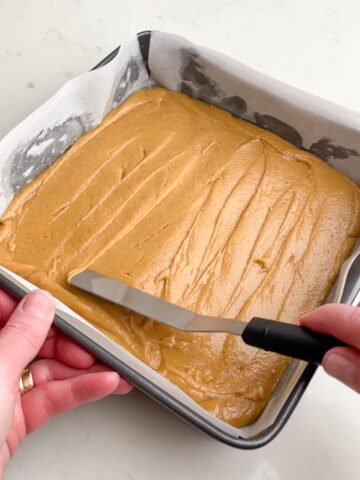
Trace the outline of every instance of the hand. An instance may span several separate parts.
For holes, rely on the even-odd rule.
[[[332,349],[326,353],[323,359],[322,364],[326,372],[360,393],[360,307],[353,307],[348,305],[336,304],[327,304],[300,318],[300,324],[318,332],[334,336],[348,344],[350,347],[337,347]]]
[[[38,290],[28,295],[19,303],[6,293],[0,289],[0,461],[0,477],[6,464],[25,436],[59,413],[72,409],[82,404],[102,398],[112,393],[125,394],[133,388],[127,381],[104,365],[96,362],[93,356],[86,352],[51,326],[54,315],[54,303],[50,293]],[[35,357],[39,358],[30,367],[34,382],[34,388],[22,396],[18,393],[19,379],[24,369]]]

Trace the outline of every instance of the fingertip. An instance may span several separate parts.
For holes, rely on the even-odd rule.
[[[326,372],[332,376],[342,381],[349,386],[353,385],[356,371],[354,366],[352,362],[347,358],[343,355],[341,351],[335,351],[333,352],[328,352],[323,360],[323,366]]]
[[[114,392],[113,391],[114,394],[123,395],[129,393],[133,390],[134,386],[125,378],[122,375],[115,372],[117,376],[118,374],[119,379],[118,384]],[[89,371],[91,373],[97,373],[104,372],[115,373],[108,366],[100,363],[96,363]]]
[[[119,386],[120,382],[120,377],[118,373],[111,371],[109,372],[105,372],[93,373],[87,374],[94,386],[97,392],[98,398],[102,398],[115,392]]]
[[[314,322],[323,321],[327,315],[327,312],[329,308],[333,309],[335,305],[327,304],[319,307],[301,316],[298,320],[299,324],[303,326],[307,326],[313,324]]]
[[[346,351],[349,348],[345,347],[335,347],[328,351],[327,352],[324,356],[322,361],[322,365],[326,371],[328,366],[332,361],[334,356],[346,357]]]
[[[102,372],[97,375],[101,375],[103,384],[109,387],[113,387],[115,391],[118,386],[121,380],[120,375],[116,372],[111,371],[109,372]]]
[[[34,292],[38,293],[48,298],[48,300],[54,304],[54,298],[52,294],[47,290],[41,289],[36,289],[38,290],[34,290]]]
[[[99,372],[92,375],[99,375],[99,380],[98,380],[101,385],[103,390],[104,396],[110,394],[124,395],[129,393],[134,389],[133,385],[119,374],[116,372],[111,371],[107,372]]]
[[[31,292],[26,295],[21,301],[18,308],[20,312],[33,316],[45,321],[50,321],[52,322],[55,309],[55,306],[53,298],[51,294],[45,290],[38,289]]]
[[[114,394],[120,395],[124,395],[130,393],[134,388],[134,387],[129,381],[124,378],[120,376],[120,380],[118,385],[114,392]]]
[[[358,351],[348,347],[338,347],[329,351],[324,357],[322,364],[326,372],[330,375],[348,386],[354,390],[360,393],[360,355]]]
[[[300,326],[305,326],[305,327],[309,324],[309,320],[307,316],[303,316],[298,319],[298,322]]]

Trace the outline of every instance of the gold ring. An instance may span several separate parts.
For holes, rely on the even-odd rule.
[[[23,372],[20,378],[19,383],[19,391],[21,395],[23,395],[29,391],[34,388],[34,383],[30,368],[26,367]]]

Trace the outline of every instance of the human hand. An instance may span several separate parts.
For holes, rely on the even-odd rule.
[[[70,410],[82,404],[97,400],[113,393],[124,394],[133,389],[129,382],[105,366],[95,361],[94,357],[82,349],[51,325],[54,315],[54,303],[50,294],[42,290],[38,290],[28,295],[19,303],[6,293],[0,289],[0,468],[0,479],[6,464],[25,436],[33,431],[57,414]],[[29,365],[34,383],[34,388],[21,396],[18,390],[20,378],[24,369],[37,356],[37,360]]]
[[[300,318],[299,322],[303,326],[318,332],[331,335],[345,342],[350,347],[336,347],[327,352],[323,358],[322,365],[327,373],[336,378],[350,387],[354,390],[360,393],[360,308],[342,304],[326,304]]]

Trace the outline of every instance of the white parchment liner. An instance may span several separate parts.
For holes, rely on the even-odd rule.
[[[359,183],[360,179],[360,115],[337,106],[295,89],[263,75],[217,52],[195,45],[180,37],[160,32],[152,32],[149,55],[150,78],[143,62],[135,29],[131,28],[118,54],[111,62],[97,70],[82,75],[65,84],[57,93],[8,134],[0,143],[0,214],[4,211],[16,193],[52,163],[85,132],[97,126],[108,112],[136,90],[154,85],[161,85],[169,89],[182,91],[196,98],[218,105],[236,115],[275,133],[297,146],[309,150],[337,169],[347,174]],[[304,362],[293,361],[287,369],[258,420],[248,427],[235,428],[209,414],[181,390],[100,332],[61,302],[57,302],[58,313],[67,312],[66,320],[91,339],[215,426],[232,436],[248,438],[257,434],[273,423],[306,366]],[[10,277],[29,291],[37,287],[10,272]]]

